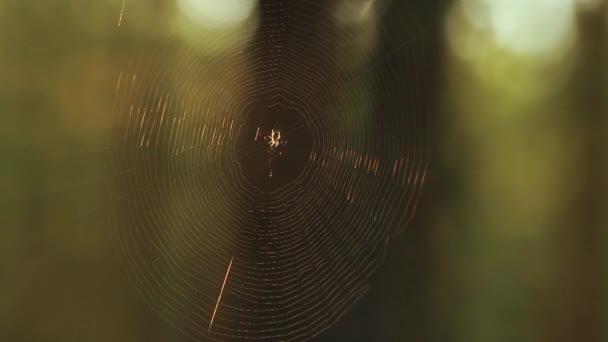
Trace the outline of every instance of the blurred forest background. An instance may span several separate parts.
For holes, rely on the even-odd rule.
[[[373,20],[360,20],[360,25],[381,25],[405,42],[412,35],[404,18],[415,18],[422,31],[407,48],[415,51],[420,63],[432,71],[427,78],[434,88],[416,106],[428,108],[430,158],[428,180],[415,218],[390,249],[385,264],[377,273],[370,292],[336,326],[320,335],[319,340],[384,341],[526,341],[535,342],[608,341],[608,4],[602,0],[440,0],[394,1]],[[99,150],[106,146],[117,74],[137,45],[161,42],[179,21],[179,6],[187,0],[62,0],[32,1],[0,0],[0,150],[2,154],[0,172],[0,341],[186,341],[178,332],[152,312],[131,285],[111,244],[112,223],[103,204],[109,196],[107,187],[86,180],[107,178],[108,166]],[[238,16],[248,0],[201,1],[214,16]],[[361,9],[378,0],[336,0],[338,17],[362,14]]]

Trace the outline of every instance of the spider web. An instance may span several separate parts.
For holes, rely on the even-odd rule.
[[[415,102],[424,83],[424,66],[399,61],[420,61],[416,54],[424,33],[418,30],[396,40],[381,30],[380,35],[385,45],[394,47],[384,54],[373,53],[359,66],[350,66],[351,52],[337,43],[357,40],[358,32],[335,26],[331,11],[319,2],[268,1],[260,5],[260,23],[213,37],[218,42],[245,40],[250,42],[232,54],[202,55],[195,39],[186,44],[169,38],[159,46],[137,50],[116,79],[114,113],[115,121],[110,140],[115,244],[130,277],[146,302],[174,327],[193,339],[242,340],[307,340],[329,328],[368,291],[370,278],[381,263],[391,238],[400,232],[413,217],[425,177],[427,165],[426,109]],[[269,161],[269,143],[263,138],[280,129],[284,155]],[[121,27],[128,25],[128,17],[121,12]]]

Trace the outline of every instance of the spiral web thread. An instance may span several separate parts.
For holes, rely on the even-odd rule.
[[[245,37],[249,45],[222,58],[197,56],[196,41],[189,46],[168,40],[159,47],[135,54],[116,80],[115,126],[112,134],[114,211],[117,249],[133,282],[150,306],[180,331],[193,339],[242,340],[308,340],[330,327],[368,291],[370,278],[381,263],[390,239],[407,225],[414,213],[426,173],[425,107],[408,105],[417,101],[418,89],[424,85],[424,67],[410,63],[396,63],[395,59],[417,60],[414,45],[420,38],[415,35],[386,43],[399,47],[384,55],[370,55],[368,62],[356,67],[348,66],[349,52],[334,43],[356,39],[354,33],[334,27],[330,13],[312,1],[293,5],[277,1],[260,5],[262,19],[258,28],[249,25],[238,31],[213,37],[219,42]],[[253,109],[294,112],[298,122],[281,133],[292,144],[299,134],[312,137],[310,150],[289,146],[285,149],[306,162],[284,185],[270,191],[262,190],[245,175],[254,149],[267,148],[258,130],[250,128],[245,121]]]

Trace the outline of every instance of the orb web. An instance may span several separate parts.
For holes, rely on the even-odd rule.
[[[203,43],[191,37],[187,43],[171,37],[159,45],[138,49],[118,76],[116,85],[115,120],[112,136],[114,209],[116,216],[116,247],[137,289],[152,308],[177,329],[193,339],[240,340],[308,340],[331,326],[368,291],[370,278],[381,263],[391,238],[406,226],[414,213],[426,172],[425,108],[417,103],[418,89],[425,84],[421,65],[393,62],[400,58],[415,60],[415,43],[421,37],[413,33],[406,38],[383,37],[395,50],[373,49],[363,61],[355,63],[346,41],[356,40],[359,32],[341,24],[332,11],[319,2],[264,1],[259,6],[259,22],[205,36],[205,43],[215,47],[234,40],[237,48],[211,52],[200,48]]]

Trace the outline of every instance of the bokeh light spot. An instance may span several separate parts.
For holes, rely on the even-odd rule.
[[[256,6],[255,0],[224,0],[220,1],[214,0],[179,0],[178,4],[184,15],[197,24],[208,27],[216,27],[231,26],[242,22],[249,18]]]
[[[499,47],[508,49],[515,53],[527,56],[545,56],[559,51],[570,39],[574,30],[574,16],[577,0],[543,0],[529,1],[491,0],[463,0],[463,7],[466,18],[476,30],[481,30],[491,32],[496,43]]]

